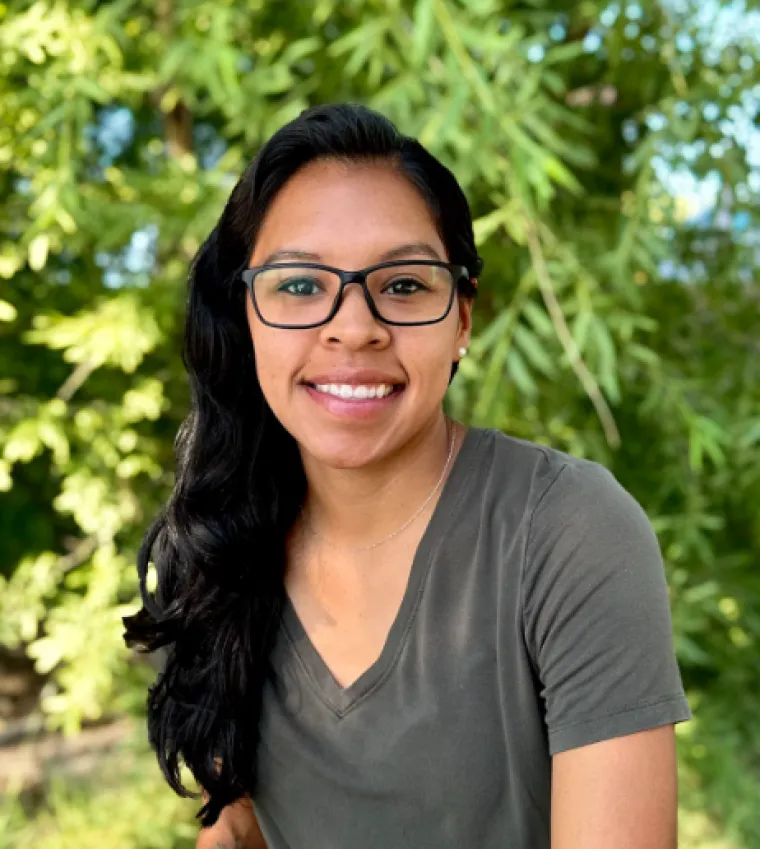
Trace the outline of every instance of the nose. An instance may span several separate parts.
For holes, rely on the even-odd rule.
[[[363,290],[357,281],[351,281],[345,288],[337,311],[331,320],[322,327],[322,341],[329,345],[341,344],[355,350],[368,346],[381,347],[387,345],[390,339],[390,332],[388,326],[376,319],[371,311]]]

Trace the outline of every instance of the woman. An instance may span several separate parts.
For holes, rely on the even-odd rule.
[[[149,699],[149,733],[168,783],[184,794],[177,765],[183,760],[205,791],[199,846],[268,846],[274,849],[385,849],[462,847],[528,849],[669,849],[676,844],[676,769],[673,724],[691,718],[674,655],[667,588],[656,539],[640,507],[602,466],[490,430],[467,428],[443,415],[442,398],[470,339],[472,305],[480,269],[467,201],[450,171],[381,116],[362,107],[342,104],[310,109],[272,136],[244,174],[192,266],[185,353],[194,400],[179,437],[176,487],[165,511],[147,534],[139,560],[144,609],[126,622],[128,643],[167,650],[167,661]],[[144,580],[151,551],[159,575],[155,601],[148,595]]]

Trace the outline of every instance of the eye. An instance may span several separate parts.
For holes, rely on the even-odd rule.
[[[409,295],[416,294],[421,291],[425,291],[427,288],[423,282],[411,277],[404,277],[402,278],[397,278],[389,282],[384,290],[384,293],[395,295]]]
[[[284,293],[302,297],[315,295],[322,291],[317,279],[301,276],[290,278],[282,282],[278,287],[278,291]]]

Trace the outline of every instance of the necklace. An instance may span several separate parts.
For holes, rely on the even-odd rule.
[[[338,546],[331,542],[316,531],[302,508],[301,512],[304,518],[306,526],[311,534],[330,547],[350,551],[367,551],[375,548],[389,541],[401,533],[417,519],[442,485],[444,479],[453,455],[455,440],[455,431],[452,429],[448,456],[441,475],[433,490],[414,514],[398,529],[383,539],[368,546]]]

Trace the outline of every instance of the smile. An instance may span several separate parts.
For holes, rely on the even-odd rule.
[[[394,392],[396,388],[390,384],[362,385],[336,384],[307,384],[318,392],[324,394],[347,400],[357,400],[378,399],[386,397]]]

